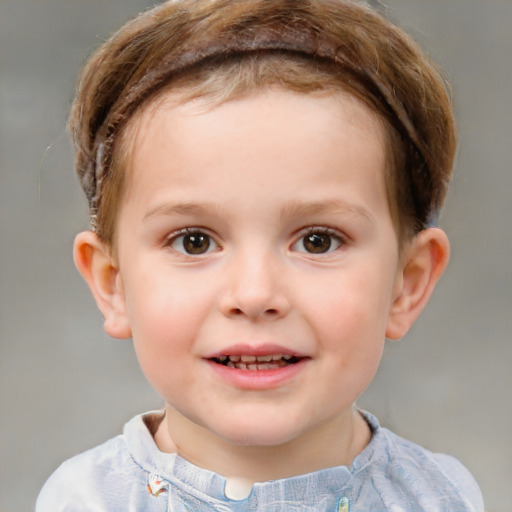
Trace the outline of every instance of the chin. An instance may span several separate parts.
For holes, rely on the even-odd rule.
[[[257,425],[253,424],[249,426],[234,425],[233,428],[224,428],[216,433],[228,442],[234,445],[252,447],[266,447],[277,446],[285,444],[300,436],[296,428],[292,428],[284,425],[276,425],[274,421],[269,424],[261,424]]]

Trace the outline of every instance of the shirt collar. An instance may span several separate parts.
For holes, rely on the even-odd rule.
[[[224,490],[226,479],[216,473],[196,466],[176,454],[160,452],[147,425],[156,424],[163,418],[163,411],[152,411],[145,414],[136,416],[125,425],[123,433],[129,451],[134,461],[144,470],[150,474],[157,475],[163,479],[191,494],[226,501]],[[294,495],[297,488],[306,488],[312,484],[316,487],[320,486],[326,492],[336,493],[346,485],[353,475],[368,465],[374,458],[377,446],[383,435],[378,421],[371,413],[361,412],[372,430],[372,437],[369,444],[365,448],[354,460],[351,466],[341,466],[328,468],[311,473],[284,479],[268,481],[254,484],[251,494],[283,494]]]

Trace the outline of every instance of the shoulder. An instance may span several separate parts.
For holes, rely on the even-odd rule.
[[[462,490],[464,494],[471,503],[475,505],[475,510],[479,511],[484,509],[483,498],[479,486],[471,473],[461,462],[454,457],[448,455],[436,453],[432,455],[444,475],[453,483],[455,488]]]
[[[36,504],[36,512],[85,511],[93,510],[99,512],[111,510],[112,503],[121,504],[123,494],[129,500],[130,492],[137,480],[141,480],[142,486],[134,486],[140,488],[145,487],[144,480],[146,476],[130,455],[123,436],[119,435],[103,444],[71,458],[60,465],[47,481],[41,491]]]
[[[449,455],[433,453],[417,444],[402,438],[382,427],[380,430],[385,439],[389,457],[388,474],[395,484],[409,487],[418,500],[433,503],[435,499],[442,506],[457,506],[459,510],[463,510],[479,512],[484,510],[482,495],[478,485],[472,475],[461,462]]]

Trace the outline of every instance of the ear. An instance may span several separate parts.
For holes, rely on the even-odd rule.
[[[96,234],[91,231],[86,231],[77,235],[74,242],[74,260],[76,266],[88,285],[98,306],[105,318],[104,325],[105,332],[114,338],[125,339],[131,337],[131,329],[127,313],[122,280],[116,263],[113,258],[111,248],[99,239]]]
[[[390,311],[386,331],[386,337],[394,340],[403,337],[418,317],[426,305],[439,279],[446,267],[449,259],[450,248],[447,236],[440,228],[428,228],[420,232],[404,250],[401,265],[396,280],[393,301]]]

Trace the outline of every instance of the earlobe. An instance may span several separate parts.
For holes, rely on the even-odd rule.
[[[131,330],[126,308],[123,285],[117,266],[112,256],[110,248],[98,238],[96,234],[91,231],[85,231],[76,236],[74,244],[74,258],[75,264],[84,279],[87,283],[104,318],[104,328],[107,334],[115,338],[123,339],[131,337]]]
[[[440,228],[429,228],[420,232],[405,250],[400,270],[397,276],[395,288],[396,288],[391,307],[385,336],[390,339],[398,339],[404,336],[425,307],[439,279],[446,267],[449,259],[450,248],[447,236]]]

